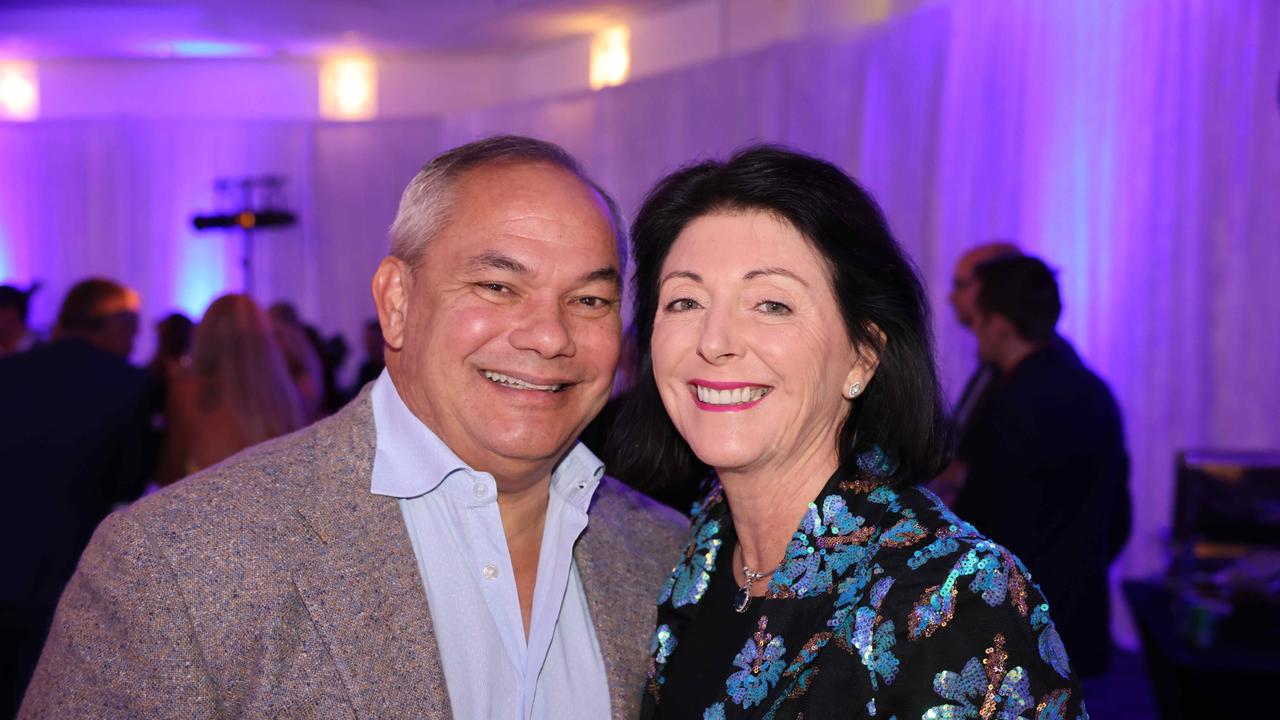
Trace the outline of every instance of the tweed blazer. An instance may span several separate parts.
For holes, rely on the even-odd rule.
[[[334,417],[284,438],[257,446],[107,518],[100,526],[63,595],[42,656],[18,717],[22,718],[449,718],[451,711],[427,599],[397,500],[369,492],[376,437],[369,387]],[[600,486],[589,510],[589,525],[573,550],[605,662],[614,719],[637,716],[658,592],[677,558],[688,525],[682,516],[607,478]]]

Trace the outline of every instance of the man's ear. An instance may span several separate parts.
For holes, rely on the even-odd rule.
[[[409,296],[412,289],[413,278],[411,268],[401,259],[388,255],[380,263],[372,279],[372,293],[382,331],[384,341],[390,349],[399,350],[403,344]]]

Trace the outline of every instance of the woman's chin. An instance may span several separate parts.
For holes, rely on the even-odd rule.
[[[759,464],[763,454],[762,450],[755,448],[729,447],[718,446],[714,447],[693,447],[695,454],[702,462],[716,470],[720,474],[743,471]]]

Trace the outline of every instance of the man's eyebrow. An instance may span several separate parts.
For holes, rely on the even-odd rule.
[[[530,272],[527,266],[515,259],[494,251],[489,251],[468,258],[465,265],[469,271],[488,270],[503,270],[517,274],[526,275]]]
[[[769,267],[750,271],[743,276],[743,280],[752,280],[761,277],[776,275],[787,277],[808,288],[808,283],[796,274],[784,268],[776,267]]]
[[[672,279],[679,278],[683,278],[691,280],[698,283],[703,283],[703,279],[699,274],[689,271],[678,271],[680,270],[670,272],[661,279],[660,285]]]
[[[622,283],[622,278],[617,268],[611,267],[601,267],[582,276],[581,280],[584,284],[596,282],[608,282],[616,287],[620,288]]]

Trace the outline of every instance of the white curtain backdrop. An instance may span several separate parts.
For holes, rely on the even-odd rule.
[[[262,238],[257,258],[258,296],[266,302],[285,297],[328,330],[358,338],[359,322],[372,314],[367,279],[381,255],[400,189],[422,163],[439,150],[494,132],[526,133],[558,142],[577,155],[631,213],[659,176],[696,158],[719,157],[753,140],[784,143],[832,160],[863,182],[881,202],[899,238],[915,258],[931,290],[943,377],[953,393],[973,365],[974,343],[955,325],[945,304],[952,262],[969,245],[995,238],[1012,239],[1058,268],[1066,309],[1061,329],[1114,390],[1125,413],[1133,470],[1135,536],[1118,570],[1131,577],[1163,570],[1175,451],[1186,447],[1280,448],[1280,5],[1272,0],[1219,2],[1090,0],[1026,3],[956,0],[933,3],[854,38],[780,46],[602,91],[416,122],[354,124],[104,121],[0,125],[0,277],[46,280],[36,318],[48,320],[67,285],[89,272],[116,276],[140,287],[151,318],[176,305],[196,314],[215,294],[240,287],[236,239],[189,230],[189,213],[211,206],[213,176],[259,173],[287,174],[300,226]]]
[[[256,232],[252,254],[255,296],[264,304],[287,299],[328,332],[340,332],[357,342],[363,320],[374,316],[368,282],[386,247],[386,233],[405,182],[440,148],[438,120],[357,124],[111,119],[24,124],[0,124],[0,278],[7,282],[43,281],[45,287],[34,297],[33,323],[44,328],[52,324],[62,295],[75,281],[92,274],[123,279],[142,293],[144,318],[151,322],[176,309],[197,319],[213,298],[244,288],[241,235],[230,231],[195,232],[190,222],[193,213],[227,209],[213,189],[214,178],[275,174],[287,176],[285,195],[300,222],[292,228]],[[153,333],[144,325],[134,359],[145,360],[154,345]]]

